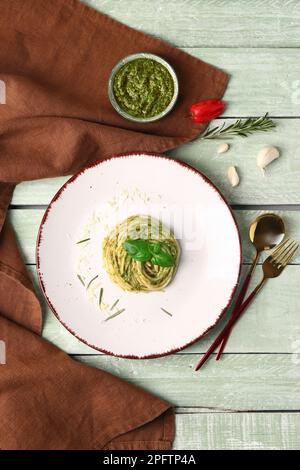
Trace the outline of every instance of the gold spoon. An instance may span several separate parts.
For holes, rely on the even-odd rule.
[[[233,310],[231,316],[234,316],[236,311],[238,310],[242,303],[246,294],[251,278],[260,256],[263,251],[272,249],[282,241],[285,235],[285,226],[281,217],[272,213],[266,213],[259,216],[251,223],[249,231],[249,237],[256,250],[257,251],[248,274],[246,277],[241,289]],[[224,338],[221,343],[215,360],[219,360],[225,347],[231,331],[230,329],[228,333]]]

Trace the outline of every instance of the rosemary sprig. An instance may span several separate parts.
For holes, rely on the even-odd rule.
[[[101,286],[99,296],[99,307],[101,308],[102,301],[103,295],[103,289]]]
[[[90,280],[86,288],[88,290],[90,286],[93,282],[95,280],[100,276],[96,275],[95,277]]]
[[[105,322],[109,321],[109,320],[114,318],[119,315],[125,311],[125,308],[119,310],[118,311],[105,319]]]
[[[88,241],[90,240],[90,238],[86,238],[86,239],[81,240],[76,243],[77,245]]]
[[[85,288],[85,284],[83,279],[78,273],[77,276],[79,280],[82,284]]]
[[[272,119],[268,117],[268,112],[264,116],[257,118],[248,118],[244,120],[238,119],[235,123],[226,126],[224,121],[221,126],[217,126],[213,128],[208,127],[204,132],[201,137],[201,139],[216,139],[225,137],[230,138],[237,136],[247,137],[255,132],[266,132],[276,127],[275,123]]]
[[[173,315],[165,309],[163,308],[161,308],[162,311],[168,315],[172,317]]]
[[[118,303],[120,299],[117,299],[113,304],[110,309],[111,311],[115,308]]]

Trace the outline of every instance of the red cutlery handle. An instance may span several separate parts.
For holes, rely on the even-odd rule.
[[[232,316],[227,324],[219,334],[210,347],[198,364],[195,370],[198,371],[218,345],[219,345],[223,338],[225,337],[232,327],[238,320],[242,314],[254,298],[265,282],[266,280],[264,277],[261,282],[257,286],[243,303],[239,309],[233,318]]]
[[[252,277],[252,268],[247,275],[245,279],[237,299],[235,305],[230,317],[234,317],[238,311],[240,307],[241,306],[246,294]],[[221,356],[226,345],[232,330],[231,328],[228,333],[223,339],[220,345],[216,358],[216,360],[219,360]]]

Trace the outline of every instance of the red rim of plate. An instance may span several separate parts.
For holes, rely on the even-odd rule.
[[[67,180],[56,193],[49,204],[45,212],[40,225],[37,238],[36,249],[36,260],[39,285],[49,307],[61,324],[74,336],[84,344],[98,351],[111,356],[129,359],[152,359],[166,356],[183,350],[197,342],[207,334],[207,333],[214,328],[224,315],[231,303],[237,290],[242,264],[242,246],[240,234],[236,220],[232,210],[225,198],[218,188],[200,171],[185,162],[179,161],[165,155],[149,152],[139,152],[128,152],[109,156],[83,168]],[[227,208],[231,216],[237,232],[240,251],[239,268],[236,282],[232,289],[231,294],[226,306],[222,310],[218,316],[214,324],[209,327],[199,336],[182,346],[162,353],[142,356],[130,355],[119,355],[89,343],[64,323],[55,309],[47,295],[40,268],[40,263],[39,248],[41,243],[41,239],[43,227],[47,219],[53,205],[59,198],[68,185],[76,180],[77,178],[90,169],[110,160],[118,158],[122,158],[141,155],[164,159],[190,170],[196,174],[206,182],[210,186],[214,189]]]

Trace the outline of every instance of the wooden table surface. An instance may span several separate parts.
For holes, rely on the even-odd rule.
[[[230,152],[216,158],[217,142],[197,140],[168,153],[200,169],[222,190],[234,209],[241,232],[244,248],[244,271],[253,256],[247,233],[249,223],[257,214],[271,210],[283,216],[292,237],[300,239],[300,29],[300,1],[294,0],[150,0],[87,0],[88,4],[131,26],[167,40],[195,56],[214,64],[230,73],[232,77],[225,98],[229,104],[225,114],[226,121],[245,116],[259,116],[268,111],[278,124],[277,131],[233,140]],[[109,371],[160,396],[176,405],[176,449],[300,449],[300,252],[280,278],[268,283],[234,331],[222,361],[218,363],[213,358],[200,374],[194,374],[194,366],[223,324],[218,325],[207,337],[184,351],[164,358],[140,361],[115,358],[97,352],[81,343],[68,332],[45,306],[44,337],[81,361]],[[17,187],[9,214],[30,271],[36,280],[35,257],[35,245],[38,227],[47,204],[66,177],[22,184]],[[266,178],[256,169],[256,155],[261,146],[267,143],[278,146],[282,153],[282,157],[270,166]],[[237,165],[241,176],[241,185],[235,189],[230,188],[226,180],[226,171],[229,165]],[[259,279],[262,269],[258,267],[254,281]]]

